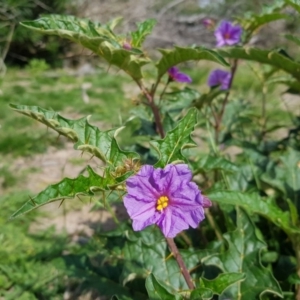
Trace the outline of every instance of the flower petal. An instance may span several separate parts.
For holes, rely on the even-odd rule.
[[[164,216],[158,223],[158,225],[162,231],[165,237],[172,238],[173,238],[180,232],[186,229],[188,229],[189,226],[186,221],[184,217],[178,214],[177,213],[177,212],[172,209],[166,209],[164,215]]]

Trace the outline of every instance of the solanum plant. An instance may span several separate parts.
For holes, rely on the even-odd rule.
[[[107,240],[116,236],[123,240],[120,250],[121,256],[108,255],[124,262],[117,292],[113,286],[102,291],[106,295],[118,299],[300,299],[300,230],[299,225],[300,195],[299,141],[291,132],[299,132],[299,120],[294,116],[295,122],[288,136],[276,140],[267,134],[278,128],[267,124],[265,101],[262,110],[263,123],[261,133],[250,136],[248,128],[256,132],[261,128],[246,115],[248,109],[243,107],[232,92],[237,71],[245,66],[242,61],[252,61],[260,64],[259,76],[263,79],[263,87],[278,83],[288,85],[288,92],[300,93],[300,63],[282,50],[269,50],[253,47],[247,44],[260,27],[270,22],[289,17],[283,12],[285,7],[290,6],[300,13],[299,1],[285,0],[268,7],[259,15],[251,14],[233,21],[221,20],[214,30],[217,46],[213,49],[196,46],[159,49],[161,55],[158,60],[152,59],[143,48],[143,43],[155,25],[154,19],[137,24],[137,30],[126,35],[118,35],[113,31],[121,19],[116,19],[106,24],[102,24],[70,16],[48,15],[36,20],[21,23],[28,29],[70,40],[90,50],[109,65],[125,72],[140,89],[139,102],[138,125],[132,126],[132,117],[123,125],[131,130],[132,136],[143,136],[143,142],[132,143],[128,149],[121,149],[116,139],[122,127],[104,131],[90,124],[87,117],[74,120],[68,119],[55,112],[35,106],[11,104],[13,109],[40,122],[74,142],[74,148],[98,158],[104,166],[102,175],[87,165],[85,174],[72,179],[65,178],[57,184],[51,185],[29,200],[13,214],[13,218],[51,202],[79,197],[83,195],[94,198],[104,194],[105,206],[109,208],[116,201],[122,201],[128,213],[128,222],[118,223],[119,229],[113,233],[103,233]],[[182,71],[182,62],[197,61],[197,69],[208,60],[217,66],[207,77],[209,92],[200,94],[199,89],[186,86],[192,82],[192,77]],[[295,262],[289,274],[279,280],[280,266],[287,255],[294,258]],[[200,133],[195,128],[206,132],[207,149],[205,154],[191,136],[195,129],[194,137]],[[232,160],[225,156],[225,149],[231,145],[237,146],[243,151]],[[287,240],[289,250],[284,249],[279,240],[277,248],[270,242],[270,237]],[[144,65],[156,71],[156,76],[150,79],[144,76]],[[287,35],[288,39],[300,45],[300,37]],[[137,278],[142,279],[147,291],[134,283]],[[272,70],[265,71],[264,65],[270,65]],[[170,89],[177,85],[176,91]],[[106,273],[106,280],[111,279]]]

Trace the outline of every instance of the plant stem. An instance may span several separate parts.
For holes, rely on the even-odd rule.
[[[190,275],[189,271],[188,271],[175,243],[173,239],[174,238],[166,238],[166,240],[167,242],[172,255],[173,255],[176,260],[182,274],[183,275],[188,286],[191,290],[195,289],[195,286]]]
[[[160,138],[164,138],[165,135],[160,115],[158,106],[155,104],[154,99],[154,95],[147,90],[140,81],[136,81],[141,90],[143,94],[146,98],[148,100],[148,104],[152,111],[154,118],[156,126],[156,129],[157,133],[162,137]]]
[[[262,140],[264,140],[266,132],[266,125],[267,121],[266,116],[266,88],[265,83],[263,83],[262,90],[262,125],[261,134]]]
[[[164,138],[165,135],[162,124],[159,111],[159,107],[155,104],[154,99],[154,95],[156,90],[157,84],[152,89],[151,93],[146,89],[140,81],[137,81],[137,83],[144,95],[147,99],[149,105],[152,110],[154,117],[155,120],[157,133],[162,137],[160,138]],[[195,289],[195,287],[189,272],[175,243],[173,239],[171,238],[166,238],[167,243],[172,254],[176,260],[181,272],[182,273],[189,288],[190,289]],[[165,90],[168,84],[167,83],[163,92],[163,94]],[[158,80],[157,83],[159,82]]]
[[[222,104],[221,110],[219,113],[217,119],[216,117],[215,130],[215,142],[217,146],[219,142],[219,134],[222,121],[225,110],[225,108],[228,102],[230,91],[233,82],[234,76],[235,74],[237,69],[238,61],[237,59],[234,59],[233,62],[231,69],[231,77],[229,83],[228,90],[225,96],[224,100]]]
[[[160,105],[163,95],[164,95],[167,88],[170,82],[171,82],[169,78],[168,81],[167,81],[163,90],[159,97],[159,105]]]
[[[295,236],[292,239],[293,245],[296,257],[296,264],[297,262],[296,268],[296,272],[299,278],[300,278],[300,236],[299,234]],[[296,288],[295,298],[296,300],[300,300],[300,284],[298,283],[295,288]]]

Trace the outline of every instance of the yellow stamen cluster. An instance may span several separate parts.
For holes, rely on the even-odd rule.
[[[167,196],[162,196],[157,200],[157,204],[156,209],[159,211],[161,211],[168,206],[169,200]]]

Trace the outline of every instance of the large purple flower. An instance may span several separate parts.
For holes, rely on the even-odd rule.
[[[241,38],[242,32],[242,28],[238,25],[234,26],[231,22],[223,20],[217,29],[216,29],[214,33],[217,40],[217,47],[220,47],[226,45],[234,45],[239,43]]]
[[[208,78],[208,84],[210,87],[219,86],[221,90],[225,90],[229,89],[229,87],[231,79],[231,74],[230,72],[219,69],[214,69],[210,74]]]
[[[179,71],[179,69],[177,67],[173,66],[168,70],[169,80],[171,80],[183,83],[191,83],[192,81],[192,79],[187,75]]]
[[[190,170],[186,164],[180,164],[176,165],[170,164],[163,169],[155,169],[150,165],[144,165],[137,174],[129,178],[126,183],[128,193],[124,198],[124,204],[130,217],[133,221],[133,229],[137,231],[141,230],[150,225],[155,224],[159,226],[165,237],[172,238],[176,236],[181,231],[189,228],[189,226],[196,228],[201,221],[205,218],[204,213],[204,208],[211,205],[210,200],[203,196],[195,183],[191,182],[192,174]]]

